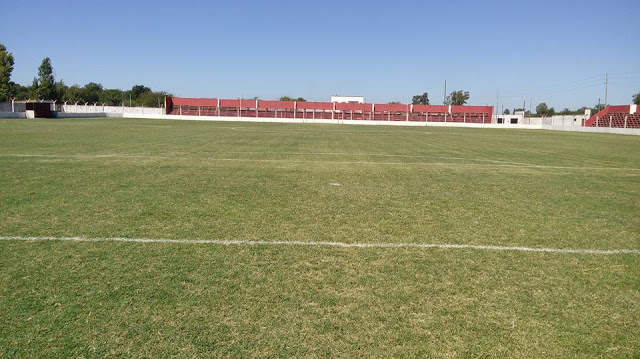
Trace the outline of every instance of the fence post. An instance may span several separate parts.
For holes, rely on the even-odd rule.
[[[624,122],[624,128],[627,128],[627,123],[628,115],[625,115]]]

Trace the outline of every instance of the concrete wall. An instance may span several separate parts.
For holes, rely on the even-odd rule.
[[[85,114],[98,113],[126,113],[149,114],[155,114],[160,115],[165,113],[164,108],[133,107],[117,106],[107,106],[88,104],[67,104],[61,106],[59,113],[81,113]]]
[[[560,126],[541,124],[536,125],[526,124],[492,124],[440,122],[431,122],[393,121],[346,120],[316,119],[293,119],[242,117],[189,116],[171,115],[158,115],[124,113],[121,117],[128,118],[136,118],[157,119],[180,120],[210,121],[233,122],[261,122],[284,123],[307,123],[369,125],[403,126],[422,127],[453,127],[476,128],[511,129],[522,129],[568,131],[599,133],[612,133],[617,134],[640,135],[640,129],[607,128],[603,128],[571,126]]]
[[[25,118],[25,112],[0,112],[0,118],[5,119],[20,119]]]
[[[163,108],[153,108],[80,105],[62,105],[63,112],[57,112],[57,118],[79,118],[102,117],[131,118],[202,121],[241,122],[255,122],[341,124],[366,125],[404,126],[423,127],[454,127],[508,129],[524,129],[605,133],[636,135],[640,135],[640,129],[630,129],[598,127],[581,127],[580,116],[556,116],[548,118],[525,118],[525,123],[512,124],[508,123],[503,124],[491,123],[491,124],[440,122],[384,121],[354,120],[306,119],[261,118],[249,117],[228,117],[206,116],[166,115]],[[24,113],[9,113],[12,118],[24,118]],[[7,113],[0,112],[0,117]],[[579,118],[575,122],[574,118]]]
[[[23,112],[27,109],[25,103],[23,103],[17,102],[13,104],[13,108],[11,102],[2,102],[4,103],[0,103],[0,112]]]
[[[497,124],[499,118],[503,118],[503,125],[508,126],[512,125],[511,123],[511,119],[515,119],[518,124],[536,125],[557,126],[577,126],[581,127],[583,122],[589,118],[584,115],[556,115],[549,117],[530,117],[524,116],[521,112],[516,114],[504,115],[492,115],[492,123]]]

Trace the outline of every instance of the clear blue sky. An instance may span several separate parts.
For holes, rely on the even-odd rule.
[[[500,107],[513,108],[532,97],[534,106],[541,101],[559,109],[594,105],[604,94],[604,73],[610,73],[609,104],[630,104],[632,95],[640,90],[640,1],[426,1],[131,1],[36,1],[4,2],[0,29],[0,41],[14,54],[16,62],[12,80],[25,85],[30,84],[44,56],[51,57],[56,77],[69,85],[98,82],[109,88],[127,89],[136,84],[142,84],[180,96],[236,98],[240,96],[273,99],[282,95],[301,96],[311,100],[328,100],[331,93],[363,95],[370,102],[405,101],[413,95],[426,91],[433,103],[442,103],[444,79],[448,84],[448,90],[468,90],[471,94],[470,104],[496,104],[496,91],[500,92]]]

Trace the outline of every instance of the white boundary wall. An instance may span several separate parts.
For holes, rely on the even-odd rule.
[[[115,106],[108,106],[88,104],[66,104],[61,106],[61,111],[58,113],[71,114],[76,114],[80,113],[89,114],[112,113],[118,113],[122,114],[126,113],[131,114],[148,114],[161,115],[165,113],[164,108],[135,107]]]
[[[531,124],[512,124],[508,123],[502,124],[486,124],[439,122],[385,121],[355,120],[307,119],[274,118],[236,117],[202,116],[170,115],[164,114],[164,108],[158,108],[82,105],[62,105],[62,112],[57,113],[58,118],[114,117],[121,118],[132,118],[202,121],[239,122],[287,123],[347,124],[358,125],[378,125],[424,127],[456,127],[477,128],[545,130],[619,134],[640,135],[640,129],[633,129],[598,127],[584,127],[574,124],[563,126],[556,125],[569,122],[564,119],[557,121],[542,121]],[[25,118],[24,112],[0,112],[0,118]],[[569,116],[572,123],[575,116]]]
[[[25,118],[25,112],[8,112],[0,111],[0,119],[5,118],[12,119],[21,118],[19,119]]]
[[[314,119],[269,118],[241,117],[194,116],[178,115],[161,115],[130,113],[105,113],[100,117],[115,117],[132,118],[155,119],[176,120],[199,121],[238,122],[285,123],[299,123],[362,125],[402,126],[421,127],[454,127],[477,128],[510,129],[520,129],[566,131],[636,135],[640,135],[640,129],[609,128],[603,127],[557,126],[542,124],[535,125],[525,124],[487,124],[440,122],[431,122],[393,121],[348,120]],[[96,117],[95,115],[87,114],[65,114],[59,113],[60,117],[65,117],[65,115],[73,115],[71,117]]]

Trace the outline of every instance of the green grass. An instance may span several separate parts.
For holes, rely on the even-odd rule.
[[[83,119],[79,120],[0,120],[0,236],[51,236],[328,241],[474,244],[585,249],[640,249],[640,138],[636,136],[513,130],[233,123],[115,119]],[[640,255],[589,255],[462,250],[114,243],[25,242],[0,241],[0,356],[81,357],[231,356],[392,357],[638,357],[640,353]]]

